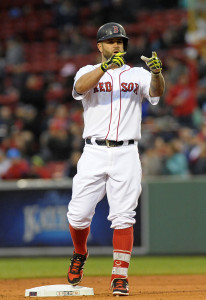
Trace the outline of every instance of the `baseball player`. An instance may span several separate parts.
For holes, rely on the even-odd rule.
[[[109,207],[108,221],[111,221],[111,227],[113,231],[113,265],[111,279],[111,288],[114,295],[129,295],[128,278],[128,269],[133,246],[133,225],[135,221],[135,211],[141,191],[141,166],[138,151],[138,142],[141,137],[141,107],[143,98],[147,98],[152,105],[156,105],[164,90],[164,80],[161,73],[162,65],[160,60],[154,51],[151,58],[141,57],[149,68],[151,72],[139,67],[131,67],[125,63],[124,56],[127,50],[128,38],[124,29],[119,23],[108,23],[99,28],[97,35],[97,46],[102,58],[102,63],[95,65],[88,65],[80,69],[75,76],[73,91],[74,99],[83,101],[85,127],[82,135],[86,142],[83,153],[78,163],[77,172],[73,180],[73,187],[72,198],[68,207],[68,218],[70,231],[74,247],[73,255],[68,272],[68,280],[70,284],[77,285],[83,277],[83,268],[88,256],[87,241],[90,230],[90,225],[97,205],[107,192]]]

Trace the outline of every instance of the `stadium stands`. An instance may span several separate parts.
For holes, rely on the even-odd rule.
[[[74,75],[78,69],[86,64],[96,64],[99,58],[96,46],[96,33],[102,21],[108,21],[111,2],[98,1],[98,6],[94,7],[93,1],[49,0],[9,0],[0,2],[0,17],[1,21],[0,36],[0,149],[6,154],[11,147],[19,149],[23,158],[32,166],[32,156],[39,156],[44,162],[44,167],[55,173],[56,162],[50,159],[49,149],[41,141],[48,133],[50,124],[55,118],[59,105],[62,105],[67,112],[66,125],[67,134],[71,136],[71,146],[72,150],[68,155],[68,159],[58,159],[57,167],[61,169],[60,173],[62,177],[67,176],[63,166],[68,169],[73,151],[81,151],[83,146],[81,142],[82,119],[81,115],[82,111],[81,104],[75,102],[72,98],[71,93]],[[167,88],[159,107],[152,108],[143,103],[143,125],[142,140],[140,144],[140,152],[144,165],[144,176],[155,175],[175,175],[173,171],[169,169],[169,161],[176,158],[180,153],[186,160],[186,170],[178,170],[178,174],[206,174],[206,166],[196,169],[195,165],[203,152],[206,140],[205,134],[206,98],[205,82],[206,74],[204,67],[206,65],[205,58],[195,46],[186,44],[185,38],[187,27],[187,11],[176,6],[165,9],[164,5],[150,11],[149,0],[147,9],[139,7],[134,3],[135,10],[130,11],[132,17],[130,22],[122,13],[122,22],[130,39],[128,52],[126,58],[129,65],[143,66],[139,57],[142,53],[147,56],[153,50],[157,51],[163,62]],[[189,126],[177,117],[165,100],[171,88],[175,88],[182,72],[189,72],[189,82],[194,84],[195,109]],[[23,106],[26,112],[30,106],[37,110],[39,117],[29,120],[17,113]],[[31,144],[32,150],[28,151],[22,133],[29,132],[33,135],[34,140]],[[33,121],[38,119],[38,133],[33,132],[30,126]],[[152,169],[147,163],[151,157],[160,163]],[[35,106],[35,96],[41,95],[42,103],[41,107]],[[186,140],[181,136],[183,127],[190,138]],[[96,9],[102,15],[98,20],[93,13]],[[9,116],[4,116],[4,106],[10,110]],[[174,139],[178,139],[181,142],[174,145]],[[125,5],[126,1],[122,0],[119,5]],[[24,174],[27,179],[32,173]],[[161,143],[161,152],[158,148]],[[186,91],[188,86],[183,86]],[[72,127],[74,123],[77,128]],[[196,155],[194,160],[194,151]]]

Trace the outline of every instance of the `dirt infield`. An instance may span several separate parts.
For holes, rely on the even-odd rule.
[[[206,275],[172,275],[168,276],[132,276],[129,278],[130,290],[130,296],[126,299],[136,299],[159,300],[167,300],[173,299],[177,300],[192,299],[196,300],[201,299],[206,299]],[[41,299],[50,300],[55,298],[63,300],[70,299],[69,297],[25,297],[25,289],[31,288],[44,285],[61,284],[67,284],[66,278],[43,278],[41,279],[29,279],[7,280],[0,280],[0,300],[11,300],[34,299]],[[109,288],[109,284],[110,278],[106,277],[85,277],[82,282],[82,286],[93,287],[95,295],[93,296],[75,296],[71,299],[114,299]]]

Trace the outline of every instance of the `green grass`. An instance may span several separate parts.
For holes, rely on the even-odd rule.
[[[164,256],[163,257],[157,256],[141,256],[139,257],[132,257],[129,271],[129,275],[144,275],[177,274],[206,274],[206,256],[170,256],[172,257]],[[69,258],[4,258],[0,259],[0,279],[32,278],[53,277],[65,277],[66,275],[69,263]],[[98,276],[110,276],[112,265],[112,257],[89,257],[85,269],[85,275]]]

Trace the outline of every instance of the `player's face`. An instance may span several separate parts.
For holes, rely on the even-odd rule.
[[[106,40],[100,43],[98,43],[98,47],[99,51],[102,53],[102,60],[105,61],[109,59],[110,57],[116,53],[120,52],[124,52],[123,38],[112,38],[107,40]]]

